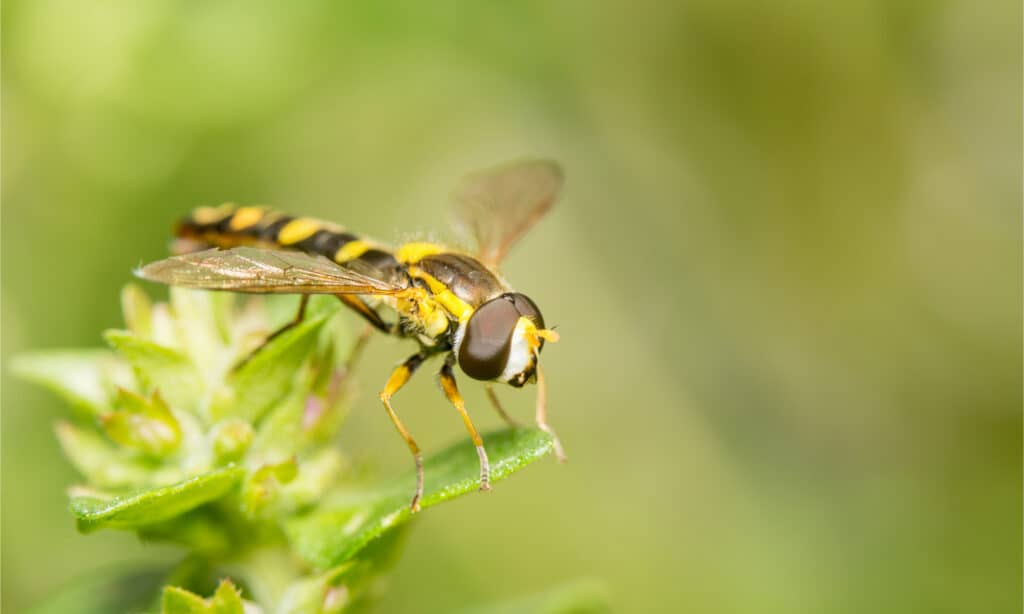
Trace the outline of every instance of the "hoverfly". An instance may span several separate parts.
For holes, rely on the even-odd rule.
[[[419,349],[392,372],[378,398],[414,456],[417,481],[410,508],[418,512],[424,478],[421,450],[393,408],[391,398],[429,357],[444,355],[438,378],[444,394],[459,413],[479,454],[480,490],[489,490],[489,464],[484,444],[470,418],[456,384],[454,368],[457,364],[468,377],[484,381],[488,398],[506,421],[512,422],[499,403],[491,384],[498,381],[516,387],[537,383],[536,424],[554,438],[556,455],[564,461],[564,451],[546,419],[546,388],[538,357],[545,343],[558,340],[557,332],[547,328],[538,306],[527,296],[512,290],[496,269],[511,248],[556,202],[564,180],[559,164],[544,160],[522,160],[471,174],[455,189],[453,211],[457,224],[476,241],[473,255],[434,243],[412,242],[395,248],[358,236],[337,225],[304,217],[293,217],[262,207],[226,205],[199,208],[176,226],[176,256],[149,264],[136,271],[141,278],[175,286],[249,293],[302,294],[296,319],[275,335],[300,322],[311,294],[333,294],[380,332],[416,341]]]

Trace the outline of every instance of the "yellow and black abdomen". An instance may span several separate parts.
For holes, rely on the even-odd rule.
[[[265,207],[223,205],[218,207],[200,207],[176,226],[175,233],[182,242],[176,247],[176,251],[189,251],[211,247],[229,248],[244,245],[274,249],[294,249],[323,256],[341,264],[360,259],[384,272],[395,270],[400,266],[389,248],[360,237],[335,224],[311,218],[290,216]]]

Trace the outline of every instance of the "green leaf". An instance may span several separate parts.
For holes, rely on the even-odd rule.
[[[169,586],[164,588],[162,604],[162,614],[206,614],[209,610],[205,599],[180,587]]]
[[[289,520],[284,527],[294,549],[310,563],[323,570],[347,561],[369,543],[391,529],[408,521],[412,515],[408,506],[415,487],[415,474],[411,472],[371,490],[348,493],[326,508]],[[426,460],[424,494],[420,504],[423,509],[476,490],[479,485],[478,457],[472,444],[466,440]],[[538,429],[510,429],[486,434],[484,438],[491,465],[491,482],[497,482],[552,451],[553,443],[549,435]]]
[[[244,608],[241,593],[229,580],[226,579],[221,582],[210,603],[213,614],[244,614]]]
[[[64,585],[48,591],[42,600],[26,610],[26,614],[110,614],[116,612],[146,612],[167,576],[167,569],[162,566],[155,566],[150,563],[134,561],[129,563],[120,563],[89,570],[86,575],[79,577]]]
[[[349,603],[347,588],[338,586],[338,578],[349,566],[345,564],[318,575],[308,578],[304,578],[291,584],[285,592],[276,610],[276,614],[336,614],[343,611]]]
[[[218,516],[209,509],[201,507],[166,521],[137,528],[139,537],[146,541],[174,543],[185,547],[191,552],[211,556],[227,553],[232,546],[230,534],[223,525],[224,519]]]
[[[122,311],[127,328],[133,333],[143,338],[150,338],[153,330],[152,319],[152,303],[148,296],[138,285],[129,283],[123,287],[121,294]]]
[[[54,426],[60,444],[65,454],[78,471],[93,485],[103,488],[121,489],[142,486],[151,479],[151,466],[115,447],[98,433],[90,429],[81,428],[65,421],[61,421]]]
[[[168,520],[224,495],[235,486],[245,473],[242,467],[230,466],[203,475],[199,475],[170,486],[142,491],[109,499],[86,496],[71,497],[71,508],[77,519],[79,530],[85,533],[102,528],[132,529]]]
[[[279,601],[275,614],[333,614],[344,611],[363,611],[377,594],[373,589],[375,582],[396,563],[408,529],[406,525],[384,535],[367,546],[358,555],[342,564],[319,574],[304,578],[292,583]]]
[[[240,592],[228,579],[223,579],[213,596],[208,600],[179,587],[169,586],[164,589],[162,604],[162,614],[244,614],[244,607]]]
[[[146,340],[126,331],[116,330],[107,330],[104,335],[109,344],[120,354],[131,363],[140,379],[149,387],[159,390],[174,408],[193,410],[203,388],[203,384],[199,373],[189,358],[177,350]]]
[[[250,517],[254,518],[278,500],[281,490],[281,486],[294,480],[298,472],[297,460],[293,457],[277,463],[263,465],[255,471],[246,479],[242,488],[242,495],[243,509]]]
[[[260,296],[266,322],[275,330],[294,320],[301,298],[293,295],[271,295]],[[305,314],[306,319],[312,319],[324,315],[329,316],[341,310],[341,303],[337,298],[331,295],[310,295]]]
[[[335,369],[322,369],[329,374],[314,389],[315,393],[307,397],[303,414],[303,440],[310,443],[328,443],[334,439],[348,413],[349,407],[355,394],[355,386],[345,367]]]
[[[328,317],[326,314],[307,319],[273,339],[248,359],[240,368],[229,376],[229,393],[219,395],[211,409],[212,419],[217,420],[227,417],[238,417],[254,423],[291,389],[297,373],[311,352],[318,339],[318,333]]]
[[[115,411],[101,415],[101,423],[110,438],[124,446],[134,448],[146,454],[158,457],[167,456],[179,447],[182,436],[181,427],[158,391],[154,391],[151,397],[147,398],[124,389],[120,389],[114,402]]]
[[[224,347],[224,337],[218,321],[224,319],[218,315],[218,311],[231,306],[231,302],[215,301],[218,293],[193,290],[177,287],[171,287],[169,293],[171,312],[173,316],[176,345],[202,373],[207,373],[218,369],[221,353]]]
[[[298,474],[295,479],[281,489],[282,501],[288,510],[297,510],[310,505],[319,500],[335,482],[345,469],[345,462],[340,452],[335,448],[329,447],[321,450],[314,456],[300,463]]]
[[[90,415],[98,415],[108,410],[110,391],[113,385],[128,385],[131,381],[131,375],[126,366],[119,364],[114,354],[106,350],[58,350],[27,353],[13,357],[12,372],[22,378],[50,389],[79,409]]]
[[[500,602],[458,610],[456,614],[603,614],[611,612],[606,589],[602,583],[591,580],[577,580],[539,593]]]
[[[307,392],[305,386],[297,386],[287,396],[281,399],[262,420],[255,435],[253,447],[268,459],[277,459],[286,458],[299,452],[306,441],[303,430],[303,424],[307,400]]]

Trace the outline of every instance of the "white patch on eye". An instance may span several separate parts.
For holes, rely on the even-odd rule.
[[[533,324],[525,317],[520,317],[517,323],[513,333],[508,360],[502,373],[498,379],[501,381],[506,382],[525,370],[531,363],[533,357],[533,353],[525,334],[526,327]]]

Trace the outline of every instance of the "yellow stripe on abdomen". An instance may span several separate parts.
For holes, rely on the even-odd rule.
[[[276,241],[283,246],[290,246],[310,237],[319,230],[323,228],[325,224],[317,220],[309,218],[298,218],[289,222],[281,229],[276,238]]]
[[[363,240],[357,239],[344,244],[341,248],[337,250],[333,256],[334,261],[340,263],[346,263],[360,257],[372,247],[369,243]]]

